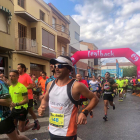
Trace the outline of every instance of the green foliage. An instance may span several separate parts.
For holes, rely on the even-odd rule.
[[[126,77],[130,77],[138,75],[137,74],[137,67],[135,66],[128,68],[122,68],[123,70],[123,76]]]

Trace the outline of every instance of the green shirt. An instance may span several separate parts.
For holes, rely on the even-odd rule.
[[[124,85],[124,80],[120,80],[122,81],[118,80],[117,83],[119,86],[118,87],[122,88]]]
[[[16,86],[13,87],[12,84],[9,88],[9,92],[11,96],[13,104],[14,103],[19,103],[23,101],[23,96],[26,96],[27,94],[27,88],[22,84],[18,82]],[[25,108],[26,110],[28,108],[28,104],[27,103],[25,104],[20,106],[16,106],[15,109],[21,109],[21,107]]]

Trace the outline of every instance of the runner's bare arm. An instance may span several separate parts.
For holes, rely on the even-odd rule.
[[[78,98],[81,94],[82,95],[87,98],[90,99],[90,103],[89,104],[85,109],[89,111],[89,112],[97,105],[99,101],[98,97],[94,94],[92,94],[94,93],[90,91],[83,83],[75,82],[74,87],[73,85],[72,95],[73,93],[73,98],[76,100],[78,100]]]
[[[9,107],[10,106],[12,101],[11,98],[7,98],[9,99],[0,99],[0,105],[3,106],[8,106]]]
[[[19,103],[19,105],[23,105],[29,102],[28,95],[24,95],[23,97],[23,101]]]
[[[48,105],[49,99],[49,90],[52,83],[53,82],[49,82],[47,85],[46,92],[43,99],[42,99],[40,107],[38,109],[38,115],[41,116],[44,114],[45,110]]]
[[[26,88],[28,89],[32,89],[33,88],[33,84],[30,83]]]

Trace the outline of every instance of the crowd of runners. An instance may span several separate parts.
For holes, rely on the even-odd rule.
[[[17,66],[17,70],[13,70],[9,72],[9,79],[2,73],[0,73],[0,134],[6,134],[12,140],[30,140],[19,132],[24,132],[30,129],[39,131],[40,125],[36,115],[33,109],[34,105],[39,105],[38,112],[38,116],[43,116],[45,112],[47,107],[49,108],[49,127],[48,127],[51,140],[77,140],[77,126],[82,124],[86,124],[88,115],[93,119],[93,110],[101,99],[99,98],[103,98],[104,104],[104,114],[103,118],[106,122],[108,119],[107,112],[110,104],[115,111],[115,104],[112,99],[116,96],[120,96],[118,101],[122,101],[126,96],[127,88],[130,84],[134,86],[140,83],[140,79],[136,79],[136,76],[128,79],[126,77],[122,78],[111,78],[109,72],[106,72],[105,77],[98,76],[98,77],[93,76],[91,77],[85,76],[83,78],[81,74],[77,74],[75,78],[70,75],[73,66],[72,62],[70,58],[66,56],[60,56],[56,59],[50,59],[50,65],[51,71],[53,75],[47,78],[46,72],[40,72],[40,77],[37,78],[35,74],[27,74],[26,71],[27,70],[25,65],[20,62]],[[34,120],[34,123],[30,123],[27,113],[31,115]],[[33,139],[37,140],[37,138]]]

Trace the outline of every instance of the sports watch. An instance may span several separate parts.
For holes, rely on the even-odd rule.
[[[16,103],[16,106],[19,106],[19,103]]]
[[[87,117],[89,112],[87,111],[89,110],[82,110],[82,113]]]

